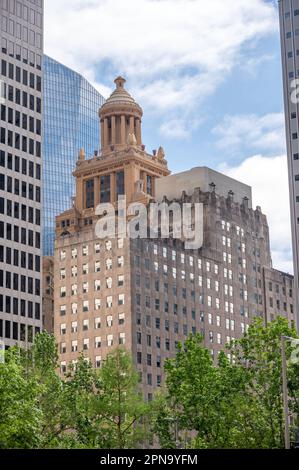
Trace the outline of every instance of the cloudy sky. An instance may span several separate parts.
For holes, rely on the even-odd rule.
[[[220,170],[252,186],[255,205],[261,205],[269,220],[274,267],[292,272],[289,212],[282,92],[278,14],[276,0],[47,0],[45,16],[45,52],[84,75],[107,97],[114,88],[113,80],[120,73],[127,78],[127,87],[144,109],[143,139],[149,151],[163,144],[171,170],[175,172],[203,165]]]

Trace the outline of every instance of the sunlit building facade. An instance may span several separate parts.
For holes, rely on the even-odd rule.
[[[75,368],[81,353],[97,369],[113,349],[120,345],[128,350],[140,375],[143,393],[148,400],[152,399],[155,390],[163,384],[165,360],[175,356],[179,342],[184,342],[190,334],[201,333],[216,362],[218,354],[231,340],[242,337],[255,317],[261,318],[265,324],[281,315],[292,324],[294,320],[292,276],[276,271],[272,267],[267,219],[260,207],[253,208],[251,188],[211,169],[201,167],[171,176],[162,146],[151,154],[145,150],[142,138],[142,109],[124,87],[125,81],[121,76],[115,80],[116,88],[100,110],[101,136],[101,151],[99,156],[88,159],[82,149],[73,174],[76,180],[76,195],[73,206],[56,217],[56,234],[53,277],[48,276],[48,281],[54,285],[54,332],[59,348],[59,361],[62,374],[66,373],[71,363]],[[203,206],[203,245],[199,248],[187,249],[184,238],[163,237],[156,231],[156,237],[129,238],[123,233],[116,236],[99,236],[98,227],[103,221],[98,209],[100,203],[106,212],[109,202],[120,216],[124,211],[118,197],[126,195],[127,206],[132,203],[148,208],[153,201]]]

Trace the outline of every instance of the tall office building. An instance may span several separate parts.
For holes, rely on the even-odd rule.
[[[294,81],[299,79],[299,0],[280,0],[279,4],[281,43],[283,75],[285,112],[286,131],[288,166],[291,216],[294,269],[295,296],[297,327],[299,329],[299,105],[298,94],[296,91],[298,84]]]
[[[43,19],[43,0],[28,1],[1,0],[0,13],[1,27],[0,31],[1,85],[1,117],[0,156],[0,337],[7,347],[18,342],[25,347],[32,342],[35,334],[40,331],[42,325],[41,300],[41,223],[42,125],[42,91]]]
[[[125,80],[120,77],[115,80],[116,89],[100,110],[102,144],[101,155],[88,160],[81,150],[74,174],[76,180],[76,195],[73,207],[56,217],[56,234],[54,266],[54,330],[59,347],[61,373],[65,372],[69,363],[76,363],[81,352],[97,368],[114,347],[122,344],[129,350],[142,377],[143,392],[150,400],[155,389],[163,383],[163,366],[166,358],[175,356],[177,343],[186,339],[189,334],[199,332],[203,334],[205,343],[216,360],[218,352],[230,339],[241,337],[254,317],[261,317],[266,324],[278,314],[286,317],[290,322],[294,322],[292,277],[272,269],[267,219],[259,207],[253,210],[250,187],[207,168],[198,168],[176,175],[171,175],[162,148],[152,154],[146,153],[141,131],[142,109],[124,88]],[[179,205],[203,203],[203,244],[201,248],[186,249],[183,238],[162,238],[157,230],[154,240],[149,237],[133,239],[125,236],[98,238],[96,225],[102,220],[96,209],[99,203],[112,203],[120,215],[124,212],[117,199],[125,194],[128,204],[135,202],[146,206],[153,201],[175,202]],[[49,274],[47,284],[53,283]]]
[[[55,234],[55,216],[68,208],[74,193],[74,180],[72,176],[72,172],[75,166],[79,149],[83,147],[88,155],[93,155],[95,150],[99,150],[99,132],[98,111],[104,100],[91,84],[79,74],[51,58],[45,55],[44,60],[44,110],[43,163],[43,254],[47,256],[53,255]]]

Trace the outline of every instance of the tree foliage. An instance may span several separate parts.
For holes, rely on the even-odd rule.
[[[228,348],[229,357],[223,352],[219,354],[217,368],[213,362],[210,352],[204,347],[201,336],[190,337],[184,345],[180,345],[179,350],[175,358],[168,361],[166,365],[167,381],[167,389],[164,401],[160,406],[161,414],[156,420],[156,430],[160,437],[161,445],[174,445],[169,440],[169,436],[173,430],[173,426],[166,417],[161,424],[161,418],[167,409],[175,409],[175,424],[179,430],[180,446],[192,446],[202,448],[282,448],[284,444],[284,421],[282,395],[281,335],[296,337],[296,332],[289,327],[285,319],[279,318],[265,327],[260,319],[255,320],[243,338],[232,342]],[[288,371],[289,406],[294,417],[298,416],[298,365],[289,363]],[[290,358],[291,350],[288,346],[286,358]]]
[[[6,353],[6,364],[0,364],[0,448],[19,448],[26,449],[40,446],[41,440],[42,414],[40,410],[38,401],[41,388],[35,377],[26,377],[21,362],[20,352],[17,350]]]
[[[289,327],[286,320],[279,318],[265,327],[260,319],[255,320],[241,339],[233,341],[218,357],[217,366],[213,361],[210,351],[204,347],[202,337],[198,335],[192,336],[179,348],[175,357],[167,361],[165,366],[166,382],[151,404],[145,401],[140,393],[139,377],[127,352],[121,348],[115,349],[106,359],[100,369],[95,369],[81,356],[76,368],[71,367],[64,378],[57,371],[57,347],[54,337],[45,333],[38,335],[32,348],[28,352],[15,348],[5,352],[5,364],[0,364],[0,448],[70,448],[125,449],[143,447],[151,441],[164,448],[282,448],[284,444],[284,423],[282,391],[281,335],[296,337],[296,332]],[[299,364],[291,362],[292,345],[287,343],[289,406],[293,429],[299,426]]]
[[[145,403],[139,391],[138,377],[128,353],[122,349],[115,350],[106,360],[100,370],[95,370],[81,356],[76,370],[70,368],[67,377],[63,378],[57,373],[57,349],[54,337],[45,333],[37,336],[32,349],[26,352],[15,348],[5,354],[5,363],[0,365],[0,448],[134,448],[145,438],[144,425],[150,410],[149,405]]]

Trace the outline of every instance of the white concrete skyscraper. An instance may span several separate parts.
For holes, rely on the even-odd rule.
[[[299,119],[299,94],[297,91],[299,88],[299,0],[279,0],[279,6],[281,41],[284,92],[285,113],[286,127],[287,148],[291,214],[294,267],[294,277],[295,295],[294,297],[297,321],[297,329],[299,325],[298,305],[299,306],[298,296],[299,276]]]
[[[42,154],[42,82],[43,32],[43,0],[0,0],[0,70],[1,92],[0,138],[0,340],[8,347],[17,343],[24,347],[31,344],[35,334],[42,329],[41,288],[41,234]]]

